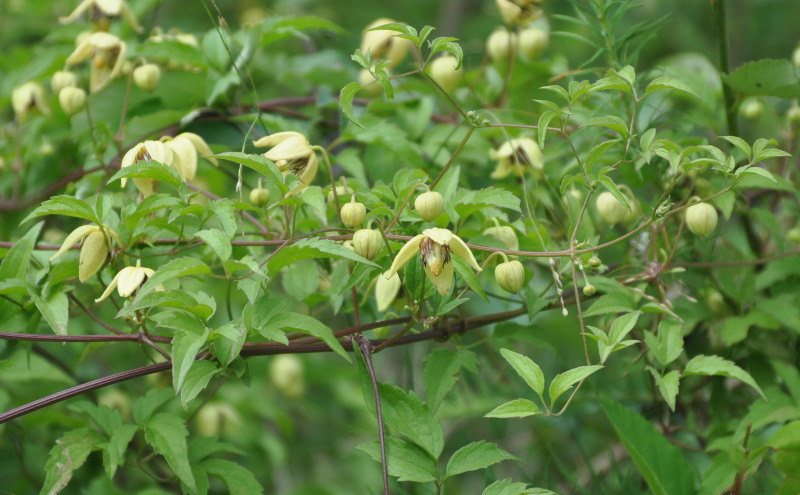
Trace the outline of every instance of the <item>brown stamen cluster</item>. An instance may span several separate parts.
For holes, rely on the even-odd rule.
[[[423,267],[428,267],[433,275],[440,275],[444,267],[444,265],[451,262],[451,251],[449,247],[441,245],[429,238],[426,237],[421,240],[420,247],[420,255]]]

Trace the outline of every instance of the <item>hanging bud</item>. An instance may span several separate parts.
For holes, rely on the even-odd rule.
[[[355,228],[360,226],[366,214],[366,209],[364,204],[355,201],[355,195],[353,195],[350,202],[345,204],[341,208],[340,216],[343,222],[348,228]]]
[[[266,205],[269,201],[270,197],[270,191],[262,187],[258,187],[251,190],[249,197],[251,203],[256,206],[262,207]]]
[[[383,243],[383,240],[380,231],[371,229],[359,229],[353,236],[352,245],[355,252],[361,256],[370,260],[374,259],[380,250]]]
[[[787,118],[788,116],[789,121],[795,124],[800,124],[800,106],[795,102],[791,107],[787,113]]]
[[[763,105],[760,99],[754,98],[747,99],[741,106],[740,109],[741,114],[748,120],[756,120],[760,118],[763,113]]]
[[[70,116],[74,115],[81,111],[85,108],[86,100],[86,93],[82,88],[74,87],[64,87],[58,94],[59,103],[63,111]]]
[[[529,60],[534,60],[547,48],[549,41],[549,37],[547,32],[541,29],[535,28],[528,28],[519,33],[519,45],[521,53]]]
[[[596,288],[595,286],[591,284],[586,284],[588,285],[584,286],[583,291],[584,295],[589,296],[589,297],[595,294],[596,292]]]
[[[154,64],[145,64],[134,68],[133,75],[134,81],[138,87],[148,92],[154,91],[160,81],[161,75],[160,68]]]
[[[795,68],[800,68],[800,46],[798,46],[793,52],[792,57],[792,61]]]
[[[436,58],[430,65],[430,74],[434,81],[447,92],[451,92],[457,86],[461,79],[463,72],[462,67],[458,65],[458,59],[450,54]]]
[[[235,433],[241,423],[241,419],[235,409],[226,403],[216,402],[204,404],[197,413],[195,424],[199,435],[205,437],[218,436],[222,433],[229,434]]]
[[[497,265],[495,269],[495,278],[499,286],[505,291],[516,294],[520,291],[523,285],[525,277],[524,266],[517,260],[511,260]]]
[[[508,226],[496,226],[488,228],[483,231],[483,235],[488,235],[498,240],[504,244],[507,249],[515,251],[519,250],[519,243],[517,235],[513,228]]]
[[[800,227],[795,227],[791,229],[790,229],[788,233],[787,234],[787,239],[791,242],[792,242],[796,244],[800,244]]]
[[[516,51],[518,44],[518,40],[516,34],[505,29],[498,29],[491,34],[487,40],[486,46],[487,54],[492,61],[502,61],[508,59],[511,54]]]
[[[359,74],[358,82],[362,86],[362,90],[371,96],[377,96],[383,93],[384,89],[383,85],[376,79],[370,71],[366,69],[362,69]]]
[[[79,279],[82,284],[101,269],[108,255],[109,249],[108,243],[106,237],[102,231],[99,229],[90,233],[84,240],[80,251],[79,264]]]
[[[375,295],[378,311],[383,312],[387,309],[396,298],[401,286],[401,281],[398,274],[394,273],[389,279],[381,275],[376,278]]]
[[[415,199],[415,210],[427,221],[432,221],[438,217],[443,211],[443,197],[439,192],[433,191],[428,191],[421,194]]]
[[[686,223],[690,231],[697,235],[706,236],[714,230],[718,221],[718,216],[714,207],[708,203],[702,202],[687,208],[686,215]]]
[[[295,398],[301,396],[304,390],[303,369],[303,362],[298,356],[291,354],[279,355],[272,359],[269,366],[269,374],[271,382],[277,389],[288,397]]]
[[[31,81],[14,88],[12,95],[12,105],[17,118],[20,122],[23,121],[30,111],[35,110],[45,115],[49,115],[50,110],[46,100],[43,86],[37,82]]]
[[[610,225],[613,225],[625,219],[631,211],[623,205],[611,192],[604,192],[599,195],[596,201],[596,206],[599,214],[604,221]]]
[[[58,71],[52,76],[51,81],[51,87],[54,94],[59,94],[61,90],[67,87],[73,87],[77,86],[77,78],[75,74],[69,71]]]
[[[351,195],[355,192],[349,187],[343,186],[336,186],[336,195],[340,198],[344,196]],[[332,188],[327,195],[327,201],[329,205],[335,202],[334,192]]]
[[[597,268],[601,266],[601,262],[600,258],[596,256],[592,256],[588,261],[588,265],[592,268]]]

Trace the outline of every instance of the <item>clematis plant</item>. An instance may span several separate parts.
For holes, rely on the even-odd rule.
[[[496,179],[502,179],[513,173],[517,176],[521,176],[528,166],[541,171],[543,167],[543,155],[538,145],[533,139],[527,138],[518,138],[507,141],[496,150],[491,150],[489,153],[491,159],[498,161],[495,170],[491,173],[491,178]]]
[[[84,13],[88,11],[90,21],[94,24],[98,24],[102,30],[107,30],[110,19],[122,17],[139,33],[142,29],[130,8],[124,0],[83,0],[69,15],[59,18],[59,22],[63,24],[74,22]]]
[[[291,173],[299,178],[302,184],[300,188],[290,192],[289,195],[296,193],[308,186],[315,179],[318,169],[318,159],[306,137],[297,132],[287,131],[266,136],[254,142],[255,147],[272,147],[262,155],[272,161],[285,176]]]
[[[92,65],[90,75],[90,93],[96,93],[109,84],[112,79],[117,77],[121,74],[123,64],[125,60],[126,46],[117,36],[103,32],[96,32],[83,39],[78,45],[75,50],[66,60],[66,65],[71,66],[82,62],[88,58],[92,57]]]
[[[131,297],[146,281],[150,277],[155,273],[153,269],[141,266],[141,260],[137,260],[136,266],[128,266],[119,271],[109,284],[105,291],[99,298],[95,299],[95,302],[100,302],[106,299],[111,293],[116,288],[120,297]],[[163,286],[159,285],[155,290],[160,291],[164,290]]]
[[[411,260],[418,252],[426,274],[441,295],[445,295],[449,292],[452,282],[453,274],[452,253],[465,260],[474,269],[479,273],[482,269],[464,241],[447,229],[439,228],[431,228],[424,231],[407,242],[397,254],[389,270],[383,274],[387,280],[392,278],[403,265]]]

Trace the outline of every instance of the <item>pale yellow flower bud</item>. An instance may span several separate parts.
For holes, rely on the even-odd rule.
[[[145,64],[135,68],[133,71],[133,79],[137,86],[146,91],[151,92],[156,88],[161,78],[161,70],[156,64]]]
[[[58,94],[59,104],[64,112],[69,115],[74,115],[81,111],[85,108],[87,95],[85,91],[81,88],[75,87],[64,87]]]
[[[395,23],[393,19],[382,18],[374,21],[364,29],[360,51],[365,55],[369,52],[373,60],[383,59],[389,62],[388,66],[393,67],[401,62],[408,52],[411,46],[411,42],[405,39],[396,37],[398,33],[394,31],[384,30],[369,31],[372,29],[383,25]]]
[[[534,60],[546,49],[549,42],[549,36],[547,32],[538,28],[528,28],[519,33],[519,45],[521,53],[529,60]]]
[[[12,95],[12,105],[18,121],[23,121],[28,114],[34,110],[46,115],[50,115],[50,110],[45,97],[44,89],[40,83],[31,81],[13,89]]]
[[[54,93],[55,94],[59,94],[61,90],[67,87],[72,87],[77,86],[77,76],[73,73],[69,71],[58,71],[52,76],[51,81],[51,87]]]
[[[249,197],[250,201],[253,205],[261,207],[265,205],[269,202],[270,196],[270,191],[264,188],[260,187],[251,190]]]
[[[715,228],[718,222],[718,215],[715,208],[711,205],[705,202],[701,202],[686,209],[686,223],[690,231],[697,235],[706,236],[710,234]]]
[[[379,275],[376,280],[375,295],[378,311],[383,312],[389,307],[396,298],[401,286],[401,282],[399,274],[395,273],[388,279],[382,275]]]
[[[197,433],[201,436],[217,436],[222,433],[229,434],[235,433],[241,423],[241,419],[235,409],[226,403],[214,402],[206,404],[198,411],[196,421]]]
[[[502,61],[507,59],[516,51],[518,44],[517,35],[505,29],[498,29],[491,34],[487,40],[486,49],[490,59],[494,61]]]
[[[370,260],[375,259],[383,244],[383,239],[380,231],[372,229],[360,229],[353,234],[352,245],[355,252],[361,256]]]
[[[519,241],[516,232],[512,227],[506,226],[497,226],[488,228],[483,231],[483,235],[488,235],[498,240],[504,244],[507,249],[516,251],[519,250]]]
[[[281,392],[289,397],[296,398],[302,395],[304,390],[303,367],[303,362],[299,357],[293,354],[282,354],[274,357],[271,361],[269,367],[269,374],[272,384]]]
[[[591,284],[586,284],[588,285],[584,286],[583,291],[584,295],[589,296],[591,296],[595,294],[597,290],[595,286]]]
[[[455,56],[449,54],[436,58],[430,65],[429,70],[430,74],[434,81],[446,91],[450,92],[457,86],[461,79],[463,72],[462,67],[458,67],[458,62]]]
[[[89,234],[84,241],[80,252],[79,267],[79,279],[82,284],[100,270],[104,264],[107,258],[109,250],[108,241],[102,231],[98,229]]]
[[[382,84],[376,79],[370,71],[366,69],[362,69],[359,73],[359,77],[358,82],[362,86],[362,90],[371,96],[377,96],[383,93],[384,89]]]
[[[626,219],[630,212],[621,202],[617,200],[611,192],[603,192],[597,198],[596,203],[597,211],[603,220],[610,225],[613,225]]]
[[[421,194],[415,199],[415,210],[427,221],[434,221],[443,211],[443,197],[439,192],[433,191],[428,191]]]
[[[495,270],[495,278],[499,286],[505,291],[516,294],[520,291],[523,285],[525,277],[524,266],[517,260],[513,260],[498,264]]]
[[[366,209],[364,204],[355,201],[355,197],[353,194],[351,202],[344,204],[341,208],[340,216],[343,222],[348,228],[355,228],[360,226],[366,214]]]

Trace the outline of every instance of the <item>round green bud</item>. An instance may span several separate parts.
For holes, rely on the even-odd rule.
[[[596,268],[600,267],[602,263],[599,257],[595,256],[592,256],[588,261],[588,265],[592,268]]]
[[[583,291],[584,295],[589,296],[593,296],[596,292],[596,288],[595,286],[591,284],[586,284],[588,285],[584,286]]]
[[[505,29],[498,29],[491,34],[487,40],[486,49],[490,59],[494,61],[502,61],[508,59],[511,54],[517,49],[518,44],[517,35]]]
[[[266,205],[269,201],[270,197],[270,191],[262,187],[258,187],[251,190],[249,197],[250,201],[253,205],[261,207]]]
[[[495,270],[495,278],[499,286],[505,291],[516,294],[520,291],[523,285],[525,277],[524,268],[521,262],[517,260],[512,260],[510,261],[498,264]]]
[[[133,73],[134,82],[142,89],[149,92],[154,90],[160,81],[161,74],[160,68],[154,64],[145,64],[134,68]]]
[[[340,215],[343,223],[350,228],[355,228],[360,226],[366,214],[366,209],[364,204],[355,201],[355,197],[353,194],[351,202],[344,204],[341,208]]]
[[[625,219],[631,211],[623,205],[611,192],[603,192],[598,197],[596,201],[596,207],[599,214],[604,221],[610,225],[613,225]]]
[[[527,28],[520,33],[519,38],[519,45],[521,53],[529,60],[535,59],[547,48],[549,41],[549,36],[547,32],[541,29],[535,28]]]
[[[439,192],[433,191],[428,191],[421,194],[415,199],[415,210],[427,221],[431,221],[437,218],[443,211],[443,197]]]
[[[795,227],[791,229],[790,229],[788,233],[787,234],[787,239],[791,242],[792,242],[796,244],[800,244],[800,227]]]
[[[686,210],[686,223],[690,231],[697,235],[706,236],[710,234],[716,227],[718,220],[718,215],[714,207],[707,203],[702,202],[691,206]]]
[[[383,240],[380,231],[372,229],[360,229],[353,234],[352,245],[355,252],[361,256],[370,260],[375,259],[383,244]]]

